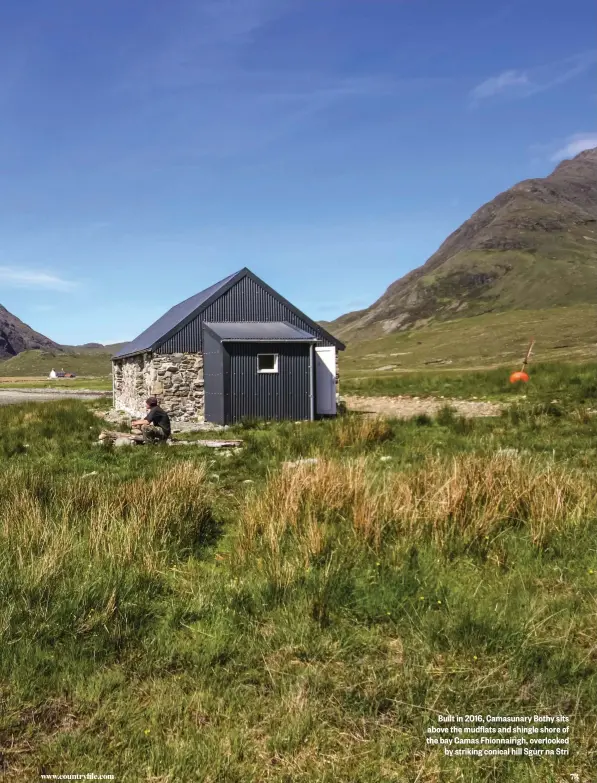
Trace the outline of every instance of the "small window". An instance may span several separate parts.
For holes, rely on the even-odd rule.
[[[278,354],[257,354],[257,369],[258,373],[278,373]]]

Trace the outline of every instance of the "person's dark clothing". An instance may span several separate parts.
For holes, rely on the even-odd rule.
[[[169,416],[160,406],[153,406],[148,412],[145,418],[147,422],[162,429],[167,439],[171,436],[171,428]]]

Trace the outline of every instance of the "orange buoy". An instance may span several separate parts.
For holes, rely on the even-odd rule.
[[[522,371],[515,371],[510,376],[510,383],[524,382],[525,383],[529,381],[529,377],[527,373]]]

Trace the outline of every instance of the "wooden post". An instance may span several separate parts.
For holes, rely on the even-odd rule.
[[[521,372],[525,372],[535,341],[535,339],[531,337],[531,341],[522,365]]]

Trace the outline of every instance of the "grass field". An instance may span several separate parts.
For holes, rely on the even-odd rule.
[[[536,339],[534,354],[535,360],[542,363],[595,360],[597,344],[597,305],[580,305],[542,310],[524,310],[493,313],[445,322],[434,323],[407,331],[394,333],[374,339],[351,340],[349,334],[347,350],[341,357],[342,376],[346,378],[386,372],[382,368],[391,367],[394,373],[445,366],[469,369],[477,367],[504,366],[515,368],[522,362],[531,336]]]
[[[25,351],[12,358],[0,362],[0,376],[7,377],[47,378],[52,368],[85,376],[104,377],[111,375],[111,359],[112,353],[107,346],[105,350],[93,349],[87,349],[79,352],[53,353],[37,350]]]
[[[482,399],[513,402],[524,400],[531,403],[550,403],[554,400],[566,403],[590,403],[597,400],[597,362],[583,363],[531,363],[527,369],[530,379],[528,383],[509,383],[510,368],[504,367],[485,370],[467,371],[451,369],[440,369],[409,372],[364,374],[359,377],[341,377],[341,393],[348,395],[384,395],[443,396],[458,399]]]
[[[110,773],[120,781],[301,782],[385,782],[558,783],[574,773],[587,783],[596,768],[597,669],[595,608],[597,599],[597,420],[571,391],[559,405],[519,404],[497,419],[462,420],[445,409],[437,420],[383,421],[356,416],[312,424],[246,425],[227,432],[245,439],[245,449],[229,456],[190,446],[111,450],[93,446],[102,423],[92,412],[108,403],[61,402],[0,408],[0,630],[0,766],[7,781],[38,781],[41,773]],[[572,728],[570,758],[533,759],[447,759],[439,748],[425,745],[425,730],[440,714],[569,715]],[[285,470],[283,460],[318,456],[318,463]]]

